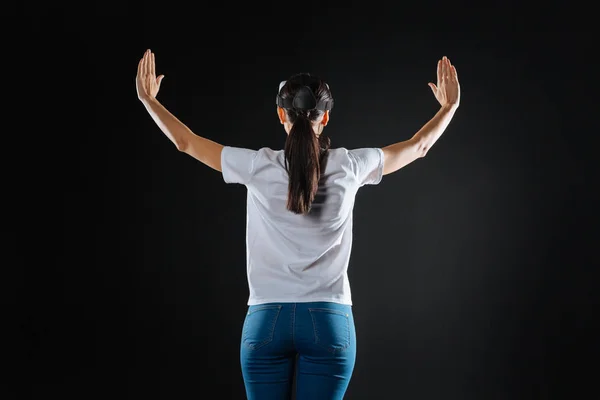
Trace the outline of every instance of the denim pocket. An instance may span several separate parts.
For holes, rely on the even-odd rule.
[[[350,322],[348,313],[340,310],[321,308],[309,308],[313,324],[315,344],[333,353],[344,351],[350,346]]]
[[[270,343],[273,339],[276,322],[282,306],[280,305],[258,305],[256,306],[251,306],[248,311],[245,319],[242,336],[244,345],[251,350],[256,350]]]

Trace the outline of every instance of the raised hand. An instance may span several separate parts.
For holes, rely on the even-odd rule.
[[[155,72],[155,55],[148,49],[138,63],[138,67],[136,79],[136,87],[138,98],[142,101],[150,99],[154,99],[157,95],[164,75],[156,77]]]
[[[435,97],[442,107],[447,106],[451,106],[458,107],[460,100],[460,88],[456,68],[451,63],[449,59],[445,56],[440,60],[438,61],[437,70],[437,85],[433,83],[428,83],[428,84],[432,90]]]

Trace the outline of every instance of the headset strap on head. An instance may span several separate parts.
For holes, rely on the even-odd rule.
[[[322,100],[317,102],[313,92],[307,85],[298,90],[293,98],[288,97],[284,99],[280,95],[280,91],[287,82],[283,80],[280,84],[276,100],[276,104],[280,107],[286,109],[309,110],[315,110],[313,109],[324,111],[332,109],[334,103],[333,99],[325,101]]]

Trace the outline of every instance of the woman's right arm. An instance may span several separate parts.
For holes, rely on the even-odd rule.
[[[224,146],[209,139],[196,134],[170,112],[155,98],[145,98],[141,100],[149,114],[164,134],[171,140],[178,150],[191,156],[206,165],[220,172],[222,171],[221,162],[221,152]]]
[[[139,100],[141,101],[152,118],[161,130],[171,141],[179,151],[183,152],[193,157],[208,166],[218,171],[222,172],[221,159],[221,153],[224,146],[209,139],[200,136],[196,134],[164,107],[156,98],[164,75],[161,75],[157,78],[155,74],[155,60],[154,53],[147,49],[138,65],[138,70],[136,78],[136,88]]]
[[[445,57],[438,62],[437,73],[437,85],[428,83],[432,90],[441,107],[434,117],[429,121],[411,138],[382,148],[384,155],[384,167],[383,174],[386,175],[394,172],[409,164],[417,159],[425,156],[428,151],[439,138],[448,126],[454,115],[460,103],[460,87],[455,67],[451,64],[448,58]]]

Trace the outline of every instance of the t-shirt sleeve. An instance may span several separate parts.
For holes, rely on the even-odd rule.
[[[255,170],[256,162],[258,155],[258,151],[244,148],[225,146],[223,147],[221,155],[221,166],[223,178],[226,183],[248,184]]]
[[[374,185],[379,184],[383,176],[384,156],[382,149],[378,148],[362,148],[350,150],[348,152],[352,165],[353,170],[355,173],[360,186],[368,185]]]

